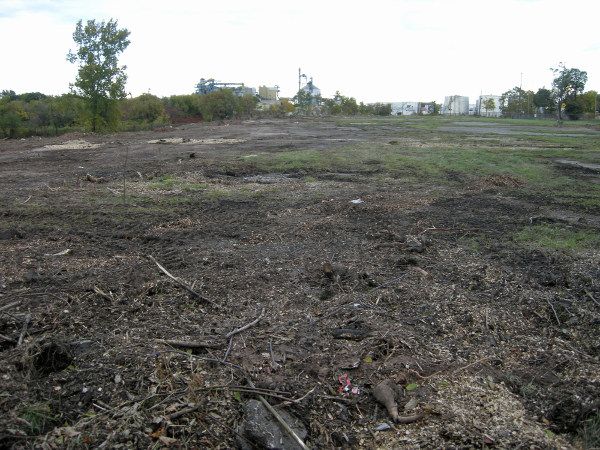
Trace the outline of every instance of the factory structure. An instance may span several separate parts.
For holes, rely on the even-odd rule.
[[[211,78],[209,79],[202,78],[196,86],[195,94],[205,95],[211,92],[218,91],[222,89],[227,89],[232,91],[234,95],[239,96],[250,95],[257,96],[257,92],[256,88],[246,86],[242,83],[218,82]],[[261,86],[258,89],[258,96],[261,100],[268,101],[274,101],[278,100],[279,90],[278,86],[273,87]]]
[[[445,96],[442,106],[437,111],[435,102],[418,102],[414,101],[398,102],[391,102],[393,115],[426,115],[438,112],[443,115],[458,116],[476,115],[486,117],[502,117],[500,96],[495,95],[480,95],[474,104],[469,104],[469,97],[458,95]],[[196,94],[203,95],[223,89],[231,90],[235,96],[251,95],[258,97],[265,106],[279,102],[279,86],[269,87],[262,85],[258,89],[247,86],[243,83],[223,82],[202,78],[196,86]],[[321,90],[314,85],[312,76],[309,80],[299,69],[298,90],[309,95],[314,104],[321,95]],[[305,86],[301,85],[302,77],[306,82]]]

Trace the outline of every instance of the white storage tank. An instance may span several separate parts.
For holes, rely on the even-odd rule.
[[[469,115],[469,98],[465,96],[454,95],[452,96],[445,96],[444,102],[442,110],[442,114],[447,115]]]

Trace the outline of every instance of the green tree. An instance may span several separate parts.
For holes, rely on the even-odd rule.
[[[494,110],[496,107],[495,99],[491,97],[489,97],[483,101],[482,105],[484,108],[486,112],[486,117],[488,114],[489,110]]]
[[[157,97],[149,93],[145,93],[135,98],[127,99],[121,106],[125,119],[141,123],[147,123],[151,124],[157,122],[163,122],[165,111],[162,101]]]
[[[71,86],[73,91],[84,98],[87,106],[88,118],[92,131],[96,131],[106,126],[113,130],[117,129],[119,116],[118,101],[126,97],[125,86],[127,78],[125,71],[126,66],[118,67],[118,57],[130,44],[128,37],[131,33],[126,29],[118,29],[116,20],[112,19],[108,22],[103,21],[97,24],[95,20],[88,20],[86,25],[79,21],[73,34],[73,38],[78,48],[76,52],[69,51],[66,59],[72,63],[77,63],[79,67],[77,78]]]
[[[582,94],[587,82],[587,72],[574,68],[567,68],[561,61],[558,68],[549,69],[554,73],[555,77],[553,81],[553,88],[554,88],[558,105],[558,120],[561,121],[561,104],[565,104],[565,111],[569,117],[573,119],[578,118],[583,109],[582,100],[577,98]]]
[[[552,113],[556,108],[556,102],[554,97],[554,93],[550,90],[543,87],[539,89],[533,96],[533,102],[534,106],[538,109],[543,108],[543,113]]]
[[[246,94],[239,98],[237,109],[238,115],[243,115],[247,117],[251,117],[253,112],[254,112],[259,101],[257,97],[250,94]]]
[[[500,109],[505,117],[521,116],[524,112],[527,100],[527,93],[519,87],[517,86],[503,93],[500,98],[499,105]]]
[[[597,109],[599,104],[597,96],[598,92],[594,90],[590,90],[582,94],[583,103],[584,107],[584,112],[588,113],[595,114],[595,108]]]

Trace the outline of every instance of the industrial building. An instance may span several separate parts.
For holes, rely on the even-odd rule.
[[[453,95],[451,96],[446,96],[443,103],[442,108],[442,115],[469,115],[469,98],[465,96]]]
[[[241,96],[248,94],[251,95],[256,95],[256,89],[254,88],[247,87],[242,83],[228,83],[218,82],[213,79],[206,79],[202,78],[196,86],[196,93],[203,95],[222,89],[228,89],[232,91],[234,95]]]
[[[408,115],[421,114],[425,115],[433,113],[435,108],[433,102],[391,102],[392,110],[392,115]]]
[[[501,96],[491,95],[480,95],[476,102],[475,110],[475,114],[480,116],[487,117],[502,117],[502,112],[500,108],[501,104],[500,100]],[[492,105],[490,100],[493,100],[493,104],[493,108],[488,108]],[[488,107],[486,110],[486,105]]]

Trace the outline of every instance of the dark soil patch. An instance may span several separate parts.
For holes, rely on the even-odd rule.
[[[371,127],[338,127],[334,122],[251,121],[219,124],[190,124],[168,130],[112,136],[84,135],[0,142],[0,352],[0,447],[33,446],[131,448],[177,445],[194,448],[228,448],[250,444],[238,435],[248,428],[245,406],[260,394],[299,421],[312,448],[484,448],[576,448],[578,431],[586,420],[598,414],[600,395],[600,257],[597,252],[566,254],[521,248],[510,238],[533,222],[554,208],[552,197],[526,194],[522,181],[502,174],[461,185],[391,183],[379,172],[333,167],[324,171],[296,170],[271,172],[248,160],[247,155],[344,146],[353,141],[402,142],[404,130],[389,126],[383,135]],[[424,417],[410,424],[391,424],[383,407],[371,396],[375,385],[392,378],[401,388],[400,416],[423,411]],[[36,150],[80,138],[98,147]],[[596,227],[593,217],[578,226]],[[168,277],[155,261],[184,285]],[[96,184],[86,174],[106,179]],[[460,174],[448,173],[449,180],[460,180]],[[344,389],[346,379],[358,390]]]

